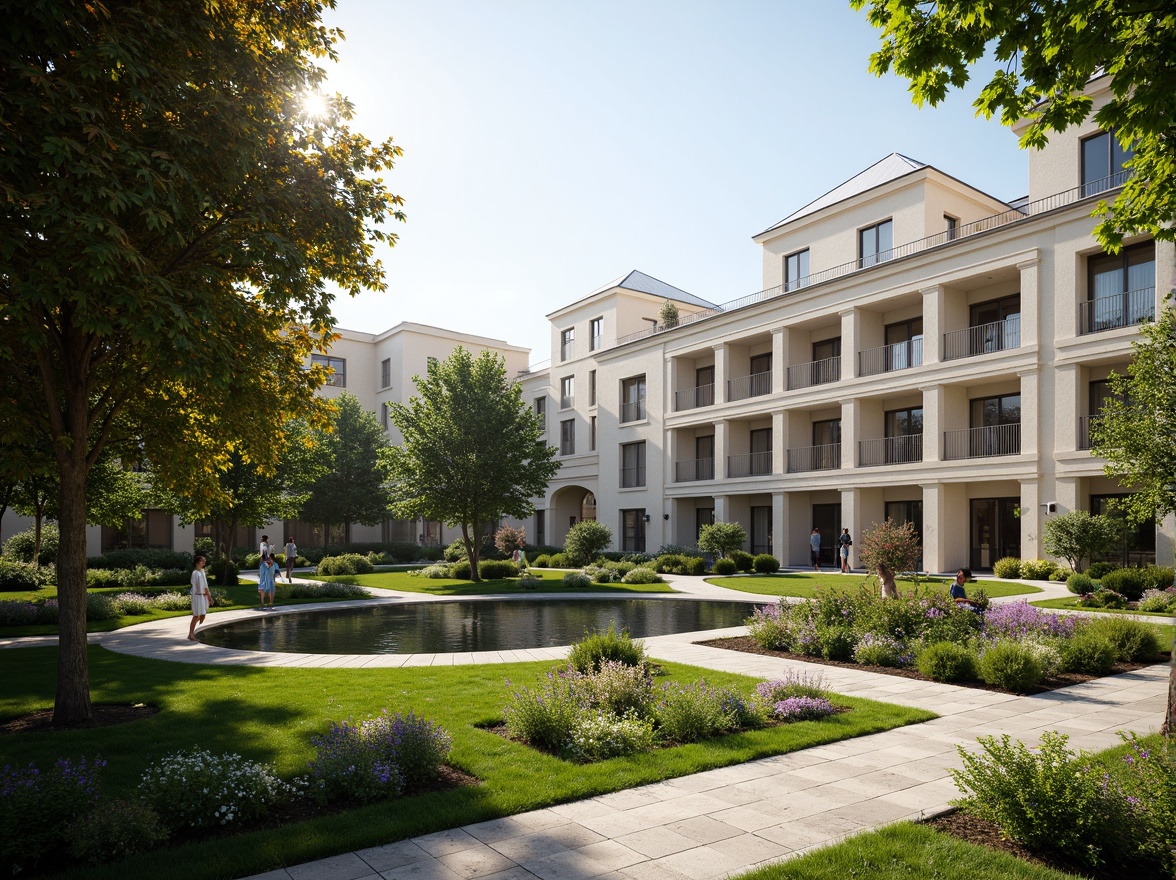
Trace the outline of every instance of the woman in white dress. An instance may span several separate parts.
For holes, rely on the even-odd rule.
[[[195,632],[196,626],[203,622],[211,604],[211,596],[209,590],[205,568],[206,560],[204,556],[198,555],[193,562],[195,566],[191,579],[192,619],[188,639],[196,641]]]

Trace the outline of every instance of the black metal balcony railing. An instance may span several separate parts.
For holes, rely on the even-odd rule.
[[[858,465],[862,467],[880,466],[890,464],[921,462],[923,458],[923,438],[921,434],[912,434],[899,436],[859,441],[859,456]]]
[[[812,362],[788,366],[787,372],[787,390],[795,390],[838,381],[840,380],[840,357],[833,357]]]
[[[952,460],[1021,454],[1021,425],[1017,423],[944,432],[944,460]]]
[[[763,372],[728,380],[727,385],[727,401],[736,401],[758,396],[762,396],[771,393],[771,372]]]
[[[645,487],[646,483],[646,473],[644,467],[634,467],[632,468],[622,468],[621,473],[621,488]]]
[[[837,469],[841,467],[841,443],[808,447],[787,449],[787,473],[800,473],[821,470]]]
[[[638,400],[621,404],[620,422],[624,423],[642,420],[646,417],[645,399]]]
[[[858,376],[866,376],[918,366],[922,364],[922,336],[909,340],[859,352],[858,357],[859,363]]]
[[[1151,287],[1093,299],[1079,305],[1080,333],[1082,335],[1135,325],[1145,320],[1155,320],[1155,288]]]
[[[688,482],[715,479],[715,461],[713,457],[701,459],[679,461],[675,463],[675,482]]]
[[[770,451],[762,451],[752,453],[728,456],[727,461],[727,477],[731,478],[771,474],[771,459],[772,455]]]
[[[675,392],[675,412],[714,405],[714,384],[700,386],[681,390]]]
[[[1018,348],[1020,344],[1020,315],[1013,315],[1004,320],[950,332],[944,334],[944,360],[952,360]]]
[[[1091,427],[1097,420],[1098,416],[1085,415],[1079,417],[1078,430],[1078,444],[1077,448],[1080,450],[1090,450],[1092,447],[1091,432]]]
[[[1110,177],[1066,190],[1003,212],[952,228],[875,255],[873,259],[875,264],[909,256],[937,247],[1018,222],[1103,194],[1122,185],[1130,175],[1130,171],[1120,171]],[[682,327],[727,312],[785,295],[789,295],[811,286],[861,271],[871,271],[873,266],[863,267],[859,258],[789,282],[787,288],[782,284],[733,300],[713,308],[680,315],[677,327]],[[660,325],[618,338],[615,344],[620,345],[652,336],[670,329]]]

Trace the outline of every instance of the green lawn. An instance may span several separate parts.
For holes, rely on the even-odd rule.
[[[450,763],[482,780],[480,785],[377,804],[293,825],[261,828],[229,838],[182,845],[109,866],[76,869],[66,876],[118,880],[130,877],[204,878],[241,876],[378,844],[843,739],[930,719],[933,713],[847,697],[837,699],[854,710],[826,719],[719,737],[710,741],[587,765],[567,763],[474,726],[501,718],[509,686],[530,685],[552,665],[539,663],[396,669],[313,669],[204,666],[149,660],[116,654],[95,646],[90,649],[90,681],[95,703],[152,703],[163,710],[153,717],[121,726],[70,731],[5,735],[1,741],[3,763],[48,765],[60,757],[101,756],[109,762],[103,778],[108,793],[134,787],[147,762],[174,750],[196,746],[270,762],[287,778],[302,773],[311,754],[310,737],[327,729],[329,722],[379,712],[412,710],[444,725],[455,741]],[[5,650],[0,688],[0,718],[9,718],[52,705],[56,648]],[[708,682],[750,692],[754,678],[665,663],[671,680],[691,681],[704,676]]]
[[[166,618],[191,615],[190,609],[173,611],[154,609],[150,613],[139,615],[126,615],[107,620],[87,622],[87,632],[105,632],[144,622]],[[244,583],[224,588],[232,601],[231,605],[220,606],[210,609],[210,614],[258,606],[257,584]],[[40,624],[27,626],[0,626],[0,637],[8,637],[42,635],[55,635],[59,632],[56,624]],[[187,584],[168,587],[132,587],[92,588],[87,592],[111,595],[127,592],[177,591],[186,594],[191,589]],[[57,597],[57,587],[51,586],[36,591],[0,592],[0,600],[19,600],[52,599]],[[330,601],[337,601],[329,598],[290,598],[288,585],[282,582],[278,587],[275,602],[280,605],[294,605]]]
[[[434,595],[455,596],[498,594],[518,594],[537,592],[519,587],[517,579],[507,578],[473,583],[467,580],[449,579],[432,579],[411,575],[406,571],[385,571],[370,574],[330,576],[317,579],[325,581],[338,581],[357,584],[362,586]],[[573,591],[595,593],[674,592],[668,584],[641,584],[594,584]],[[532,570],[532,574],[544,581],[541,590],[562,591],[566,589],[560,584],[566,570]]]
[[[765,595],[813,598],[820,591],[853,591],[863,586],[871,590],[878,590],[877,577],[856,572],[846,575],[835,573],[781,573],[773,575],[757,575],[707,578],[708,583],[734,590]],[[1013,582],[994,580],[979,580],[968,583],[967,589],[970,593],[977,589],[983,589],[990,598],[1041,592],[1040,588]],[[946,578],[921,578],[920,589],[948,589],[952,581]],[[900,577],[896,581],[901,592],[908,592],[914,588],[911,579]]]
[[[852,837],[842,842],[816,850],[803,856],[738,875],[738,880],[846,880],[851,877],[866,880],[1081,880],[1078,876],[1031,864],[1008,854],[963,841],[923,825],[906,822]]]
[[[1176,618],[1176,614],[1159,612],[1144,612],[1125,609],[1093,608],[1082,608],[1077,605],[1078,596],[1070,596],[1057,599],[1038,600],[1029,603],[1039,607],[1055,609],[1070,609],[1101,613],[1138,615],[1170,620]]]

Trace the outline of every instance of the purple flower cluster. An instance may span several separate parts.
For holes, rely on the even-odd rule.
[[[1065,638],[1071,636],[1081,623],[1080,617],[1064,616],[1049,613],[1030,605],[1024,600],[1016,602],[991,606],[985,616],[985,632],[987,636],[994,639],[1004,637],[1020,640],[1030,635],[1039,635]]]
[[[782,721],[794,721],[820,719],[832,714],[835,710],[831,703],[827,699],[800,696],[798,697],[791,697],[776,703],[773,708],[773,714]]]

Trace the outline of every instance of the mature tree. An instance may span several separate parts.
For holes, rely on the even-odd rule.
[[[1106,460],[1104,471],[1133,492],[1120,502],[1129,521],[1136,523],[1150,522],[1176,511],[1176,308],[1170,295],[1156,322],[1141,325],[1141,339],[1133,343],[1134,358],[1125,375],[1112,374],[1110,378],[1111,395],[1091,423],[1092,454]],[[1176,735],[1176,654],[1173,650],[1168,705],[1165,728],[1169,736]]]
[[[1176,213],[1176,13],[1171,4],[1145,0],[1059,0],[1047,3],[1010,3],[1003,0],[850,0],[855,10],[868,6],[868,21],[882,31],[882,48],[870,58],[870,70],[879,76],[891,69],[908,80],[915,104],[939,104],[951,88],[960,88],[970,79],[970,68],[991,52],[998,67],[973,104],[985,118],[998,114],[1006,126],[1023,119],[1031,122],[1021,136],[1021,146],[1041,148],[1051,134],[1082,122],[1089,117],[1093,102],[1082,91],[1092,76],[1110,75],[1112,99],[1095,113],[1094,120],[1135,152],[1129,166],[1132,175],[1110,207],[1101,202],[1094,215],[1103,217],[1094,233],[1107,250],[1117,251],[1124,236],[1144,231],[1159,239],[1174,240]]]
[[[36,437],[53,460],[61,489],[59,570],[60,638],[55,724],[82,723],[90,717],[85,611],[85,538],[87,478],[105,449],[139,438],[160,485],[180,486],[206,510],[222,490],[216,476],[235,451],[267,470],[277,462],[269,440],[282,417],[319,414],[314,392],[324,379],[322,369],[302,370],[310,350],[330,342],[332,289],[382,288],[382,272],[372,242],[391,238],[378,224],[400,215],[397,200],[372,173],[390,168],[398,148],[373,144],[348,128],[352,107],[338,96],[324,115],[309,118],[302,103],[325,79],[317,60],[333,57],[338,34],[321,24],[324,2],[292,4],[270,0],[146,0],[117,4],[46,0],[35,3],[4,2],[0,46],[0,182],[5,207],[0,234],[0,422],[9,434]]]
[[[395,515],[408,518],[423,517],[460,527],[473,579],[479,581],[480,535],[504,516],[526,518],[534,509],[531,498],[542,495],[559,468],[555,449],[544,442],[544,430],[522,398],[521,388],[507,378],[503,358],[487,350],[476,358],[459,346],[444,362],[431,362],[426,377],[414,377],[418,393],[406,404],[391,404],[392,419],[404,437],[403,444],[382,454],[396,500]]]
[[[565,551],[575,565],[583,566],[592,562],[612,544],[613,536],[611,529],[605,524],[595,520],[581,520],[570,527],[565,539]]]
[[[379,463],[379,454],[389,446],[385,433],[375,415],[364,408],[355,395],[345,392],[336,401],[337,411],[333,419],[332,430],[321,433],[318,440],[324,448],[321,473],[311,484],[300,515],[303,520],[325,524],[325,534],[329,535],[331,524],[344,524],[345,542],[350,542],[351,524],[377,525],[387,518],[393,498],[384,484],[384,476]]]
[[[701,525],[697,541],[699,549],[715,558],[728,557],[733,551],[741,549],[747,543],[747,534],[745,529],[741,524],[734,522],[716,522]]]
[[[1075,510],[1047,520],[1044,525],[1042,535],[1044,549],[1050,554],[1066,559],[1075,572],[1081,571],[1081,562],[1105,554],[1122,538],[1121,524],[1110,516],[1099,514],[1093,515],[1081,510]]]

